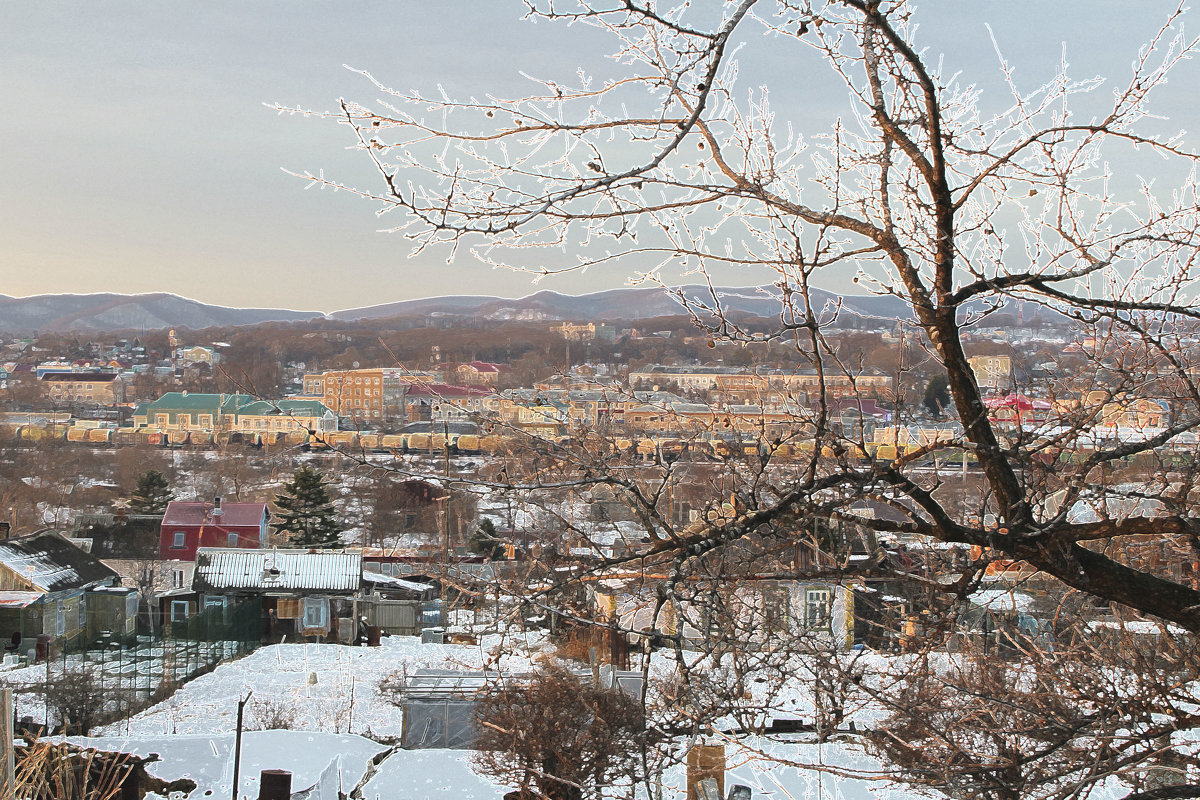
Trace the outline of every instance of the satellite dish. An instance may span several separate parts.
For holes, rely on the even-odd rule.
[[[352,367],[356,369],[360,367],[360,363],[359,361],[355,361],[352,363]]]

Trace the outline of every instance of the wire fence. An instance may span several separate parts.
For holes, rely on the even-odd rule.
[[[254,651],[261,645],[262,629],[261,603],[256,600],[222,607],[211,607],[184,620],[164,623],[149,634],[121,636],[106,632],[55,641],[49,653],[41,653],[46,677],[36,682],[26,682],[23,691],[41,698],[45,706],[42,719],[25,720],[26,724],[43,725],[52,730],[65,721],[67,705],[97,706],[105,719],[125,718],[170,693],[180,685],[215,668],[219,664]]]

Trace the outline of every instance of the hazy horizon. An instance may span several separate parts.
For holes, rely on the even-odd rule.
[[[0,293],[11,295],[166,292],[222,306],[333,311],[435,296],[470,294],[520,298],[544,289],[579,295],[627,285],[621,268],[541,281],[476,264],[465,249],[449,264],[443,251],[409,260],[407,240],[377,232],[384,224],[371,204],[343,193],[303,191],[307,184],[282,170],[320,172],[351,183],[369,183],[372,176],[343,128],[319,121],[275,114],[265,103],[329,109],[343,96],[371,103],[379,92],[342,65],[368,70],[385,84],[430,91],[443,84],[451,94],[520,94],[529,83],[521,74],[570,77],[579,66],[603,71],[607,42],[590,28],[521,23],[519,0],[456,0],[435,7],[413,0],[373,1],[346,6],[272,0],[249,4],[219,0],[199,6],[163,6],[125,0],[101,5],[77,2],[8,4],[0,13],[8,38],[0,63],[12,112],[0,122],[5,147],[0,158],[7,179],[0,188]],[[1139,4],[1137,15],[1115,2],[1041,4],[1020,0],[999,8],[937,2],[923,6],[921,40],[991,92],[1000,84],[987,23],[1028,89],[1052,77],[1065,39],[1075,75],[1124,78],[1141,42],[1155,30],[1171,3]],[[1154,105],[1177,130],[1199,127],[1189,91],[1197,65],[1186,64]],[[803,102],[779,96],[776,110],[802,127],[841,100],[843,93],[823,79],[804,86]],[[743,56],[747,73],[771,75],[794,64],[780,61],[774,40],[762,39]],[[732,273],[713,276],[724,285],[752,285],[754,274]],[[845,293],[851,283],[834,279],[825,288]]]

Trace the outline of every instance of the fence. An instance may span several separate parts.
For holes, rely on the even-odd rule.
[[[361,612],[366,618],[368,625],[380,627],[387,635],[419,635],[424,628],[445,627],[445,613],[442,601],[391,600],[370,598],[361,602]]]
[[[43,685],[26,682],[21,691],[35,695],[42,694],[47,706],[44,719],[32,719],[33,723],[53,728],[56,723],[50,708],[54,703],[50,696],[53,684],[70,681],[74,675],[96,687],[107,716],[119,718],[135,713],[156,697],[228,660],[254,651],[261,644],[262,616],[260,601],[255,600],[225,607],[213,607],[182,621],[165,623],[150,635],[120,636],[105,632],[55,642],[45,663],[45,676]]]

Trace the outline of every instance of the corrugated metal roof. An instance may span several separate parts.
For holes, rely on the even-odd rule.
[[[237,589],[285,590],[356,591],[361,587],[362,558],[360,553],[298,550],[265,550],[210,548],[199,548],[197,556],[193,587],[200,591],[217,591]]]
[[[37,602],[44,594],[37,592],[9,591],[0,591],[0,607],[9,608],[23,608]]]

